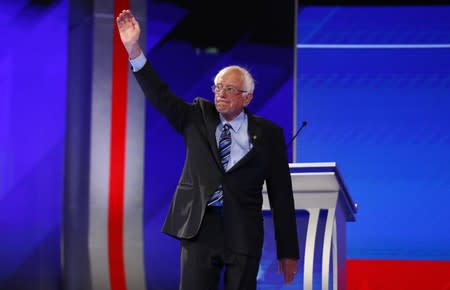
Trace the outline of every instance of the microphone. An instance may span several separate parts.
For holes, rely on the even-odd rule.
[[[296,139],[297,136],[301,131],[305,126],[306,128],[307,123],[308,122],[304,120],[299,128],[293,137],[287,145],[287,147],[290,147],[295,139]]]

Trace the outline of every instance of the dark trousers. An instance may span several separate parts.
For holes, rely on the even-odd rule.
[[[260,258],[234,253],[225,248],[225,240],[223,226],[223,217],[218,209],[207,209],[199,234],[195,238],[181,241],[181,257],[180,290],[213,290],[218,289],[222,270],[224,269],[224,290],[256,290],[256,279],[259,267]]]

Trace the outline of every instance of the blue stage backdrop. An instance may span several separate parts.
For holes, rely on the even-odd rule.
[[[149,1],[148,56],[162,76],[179,95],[189,101],[198,96],[213,99],[209,88],[216,72],[225,65],[238,64],[248,67],[256,79],[255,99],[250,107],[252,112],[273,120],[283,126],[287,142],[293,134],[293,87],[296,91],[296,124],[307,119],[308,125],[299,136],[295,150],[297,162],[317,162],[336,161],[359,208],[356,222],[348,225],[348,253],[350,258],[409,259],[450,260],[450,213],[447,209],[450,199],[450,65],[450,6],[418,7],[298,7],[297,75],[293,76],[293,49],[280,37],[287,17],[275,8],[285,4],[281,1],[260,1],[258,6],[243,6],[244,16],[253,15],[251,7],[258,7],[259,15],[254,19],[243,17],[242,31],[234,35],[212,33],[222,41],[211,46],[196,39],[186,40],[186,24],[196,16],[192,8],[176,4],[175,0]],[[66,113],[66,96],[68,21],[68,0],[56,1],[1,1],[0,22],[4,27],[0,49],[0,208],[0,289],[61,289],[61,229]],[[159,232],[186,156],[182,140],[151,106],[146,106],[144,249],[146,278],[149,289],[176,289],[178,284],[179,248],[177,241]],[[268,273],[273,270],[275,257],[271,227],[267,225],[268,235],[262,267]],[[269,283],[280,285],[281,275],[269,275]],[[190,28],[194,35],[202,35],[195,23]],[[301,284],[299,276],[294,287]]]
[[[65,127],[67,40],[67,1],[59,1],[53,4],[49,1],[2,1],[0,12],[0,23],[3,28],[0,49],[0,239],[0,289],[60,289],[61,268],[60,251],[64,158],[64,137]]]
[[[372,7],[326,7],[300,6],[298,16],[297,71],[296,83],[297,95],[297,125],[307,119],[308,125],[297,142],[297,162],[335,161],[342,172],[354,199],[360,205],[356,223],[348,224],[348,253],[350,258],[413,259],[450,260],[450,211],[446,208],[450,201],[450,6]]]

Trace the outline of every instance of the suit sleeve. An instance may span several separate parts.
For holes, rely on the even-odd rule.
[[[272,157],[271,162],[270,173],[266,180],[268,195],[273,218],[277,250],[277,259],[288,258],[299,259],[299,249],[297,231],[295,209],[290,172],[283,132],[281,128],[276,127],[272,141],[272,148],[274,153],[269,155]]]
[[[188,114],[192,107],[173,93],[165,82],[161,80],[148,61],[147,61],[142,69],[134,73],[138,83],[140,86],[146,97],[151,103],[155,109],[165,116],[168,121],[175,130],[181,133],[185,124],[187,123]]]

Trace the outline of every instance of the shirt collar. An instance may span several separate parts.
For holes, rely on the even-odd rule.
[[[227,123],[231,125],[232,129],[234,132],[238,132],[241,126],[245,121],[247,117],[244,111],[244,109],[237,117],[230,121],[226,121],[221,114],[219,114],[222,127]]]

